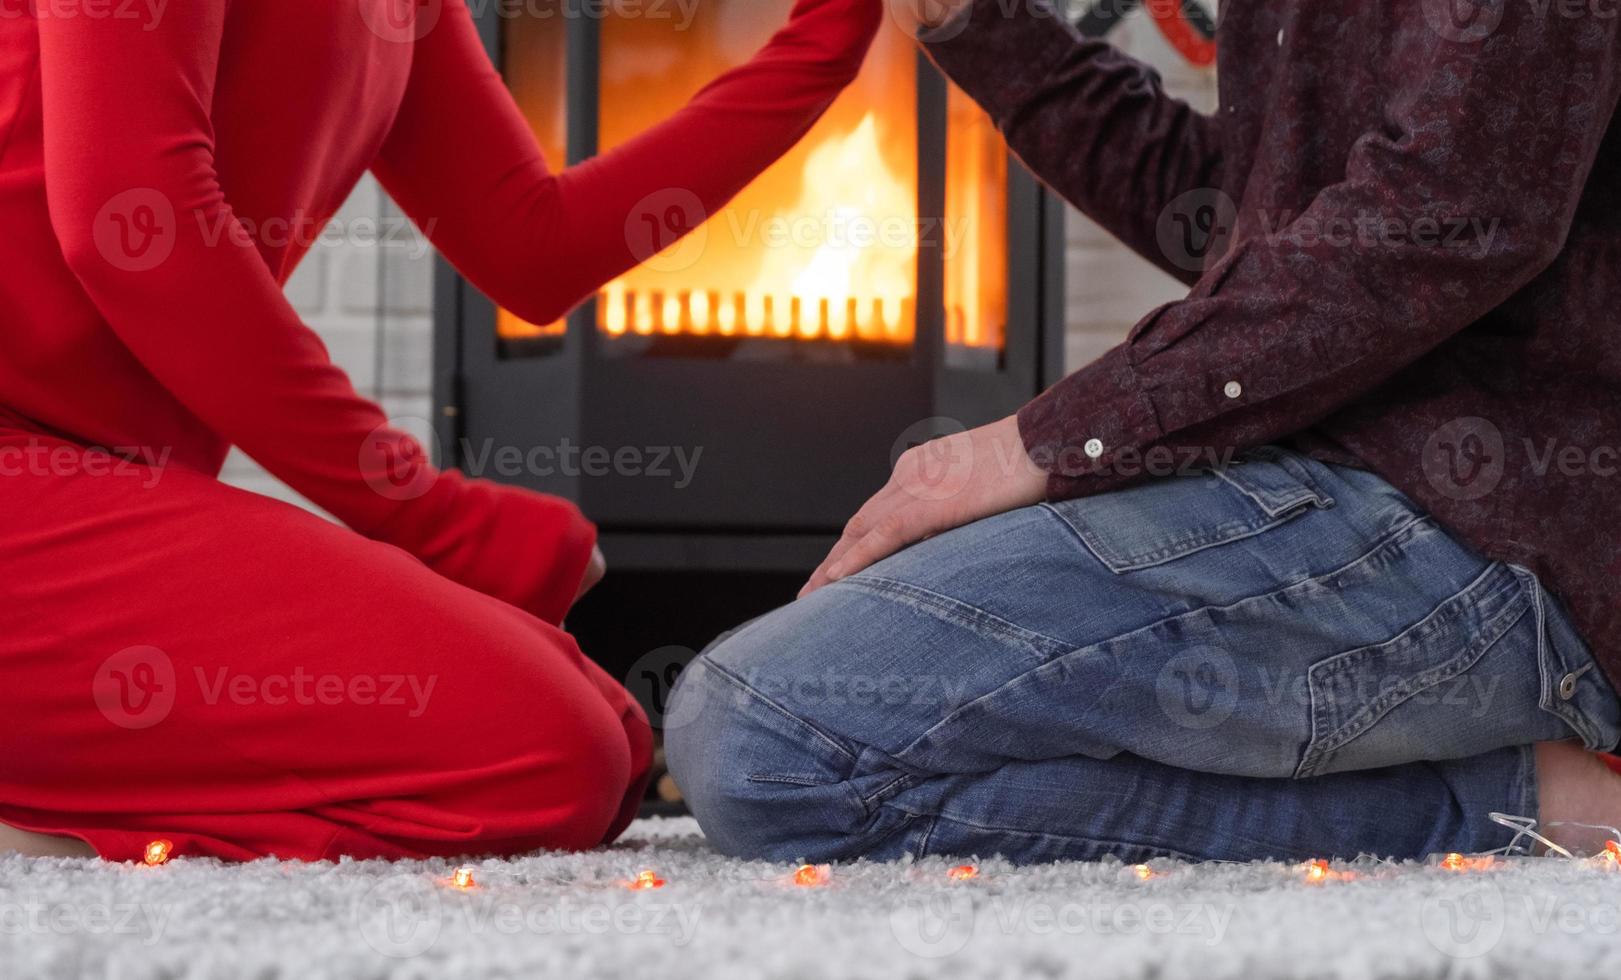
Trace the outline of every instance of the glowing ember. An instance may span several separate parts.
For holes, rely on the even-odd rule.
[[[801,887],[818,887],[826,884],[830,881],[831,875],[830,867],[826,865],[812,865],[806,864],[798,867],[794,873],[793,878],[794,884]]]
[[[667,883],[652,870],[642,870],[633,881],[627,883],[626,886],[632,890],[649,890],[661,888]]]
[[[463,866],[455,871],[451,882],[453,887],[464,890],[472,889],[475,885],[474,873],[472,868]]]
[[[967,880],[972,879],[978,876],[978,868],[972,865],[963,865],[952,868],[948,871],[948,876],[954,880]]]
[[[150,866],[157,866],[166,863],[171,856],[173,848],[173,842],[167,839],[158,839],[150,842],[146,847],[144,855],[144,863]]]

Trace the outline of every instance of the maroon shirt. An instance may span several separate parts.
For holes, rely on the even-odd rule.
[[[1028,450],[1051,473],[1050,495],[1068,499],[1118,488],[1191,456],[1216,461],[1265,442],[1294,442],[1315,456],[1375,470],[1485,555],[1529,568],[1566,604],[1614,685],[1621,683],[1621,381],[1621,127],[1612,126],[1621,89],[1621,21],[1612,5],[1539,0],[1225,0],[1218,34],[1221,110],[1207,117],[1163,93],[1157,73],[1107,45],[1082,39],[1041,0],[977,0],[970,11],[926,37],[932,58],[991,113],[1020,157],[1057,191],[1139,253],[1193,285],[1188,298],[1153,311],[1125,342],[1028,405],[1019,416]]]

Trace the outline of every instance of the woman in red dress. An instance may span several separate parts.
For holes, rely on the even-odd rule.
[[[594,528],[567,502],[434,470],[419,447],[358,394],[281,294],[312,235],[253,235],[251,228],[321,228],[368,169],[448,259],[495,301],[531,322],[548,323],[639,260],[626,230],[648,209],[712,213],[801,137],[855,74],[881,18],[881,0],[798,0],[789,23],[752,61],[718,79],[667,122],[591,162],[554,174],[483,49],[463,0],[347,0],[265,3],[171,0],[165,5],[58,6],[43,0],[0,24],[0,439],[0,849],[138,859],[153,839],[172,841],[172,852],[235,859],[423,856],[591,847],[613,839],[633,817],[649,766],[651,735],[638,707],[558,625],[594,575]],[[232,444],[344,523],[347,528],[217,481]]]

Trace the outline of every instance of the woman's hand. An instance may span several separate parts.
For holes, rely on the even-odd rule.
[[[607,568],[605,558],[599,547],[593,547],[592,553],[584,573],[577,593],[575,597],[575,602],[582,598],[593,588],[602,581],[606,574]]]
[[[990,425],[941,438],[906,451],[899,460],[887,485],[868,501],[848,523],[840,540],[800,593],[802,597],[830,583],[853,574],[918,541],[997,514],[1038,503],[1044,499],[1048,475],[1033,463],[1026,453],[1015,416]]]

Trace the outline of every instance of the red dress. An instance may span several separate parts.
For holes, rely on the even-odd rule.
[[[638,706],[559,629],[595,540],[593,528],[569,503],[436,470],[347,380],[280,291],[310,242],[368,168],[450,260],[495,301],[532,322],[549,322],[635,262],[626,222],[676,189],[712,212],[802,135],[854,74],[881,17],[881,0],[799,0],[790,23],[753,61],[717,80],[668,122],[594,161],[554,174],[479,44],[463,0],[170,1],[153,20],[144,4],[0,19],[0,411],[0,823],[85,839],[107,859],[137,859],[152,838],[172,839],[176,853],[245,858],[390,857],[591,847],[616,837],[633,815],[649,764],[651,737]],[[228,446],[235,444],[353,530],[216,481]]]

